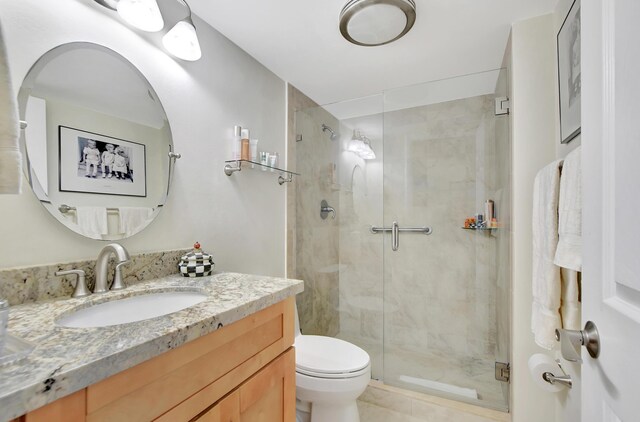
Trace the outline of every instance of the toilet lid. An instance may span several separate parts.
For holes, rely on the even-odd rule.
[[[335,338],[323,336],[304,335],[300,335],[295,338],[296,361],[296,368],[305,372],[323,374],[342,374],[356,372],[361,370],[369,365],[370,359],[368,354],[362,349],[348,342]]]

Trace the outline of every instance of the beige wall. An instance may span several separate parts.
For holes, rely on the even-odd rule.
[[[512,407],[513,422],[524,422],[555,421],[556,400],[554,396],[541,390],[533,381],[528,369],[528,359],[532,354],[544,351],[534,343],[531,331],[532,277],[532,194],[533,181],[537,172],[556,157],[557,126],[556,121],[556,88],[554,16],[550,14],[516,23],[512,26],[510,55],[512,139],[513,147],[513,201],[512,238],[513,242],[512,311]]]
[[[276,175],[244,170],[228,178],[223,172],[224,160],[229,156],[233,126],[239,124],[252,129],[252,136],[260,139],[260,149],[285,153],[285,83],[255,60],[201,20],[195,18],[204,58],[196,62],[187,62],[172,58],[150,37],[129,28],[113,13],[92,2],[65,1],[56,2],[0,0],[0,19],[3,27],[15,92],[32,65],[44,53],[57,45],[74,41],[95,42],[117,51],[134,64],[147,78],[163,104],[170,122],[176,151],[183,155],[177,162],[170,196],[164,209],[147,229],[122,243],[132,253],[191,247],[194,241],[200,241],[204,249],[213,254],[218,269],[270,275],[283,275],[285,271],[285,188],[277,184]],[[93,259],[105,243],[87,239],[69,231],[48,214],[26,184],[22,195],[0,197],[1,220],[0,267],[7,267]]]

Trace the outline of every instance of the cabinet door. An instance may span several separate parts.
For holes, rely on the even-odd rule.
[[[197,420],[197,422],[240,422],[240,392],[237,390],[232,393],[220,401],[205,413],[201,415]]]
[[[294,349],[290,348],[284,353],[247,381],[238,389],[240,402],[240,422],[273,422],[277,421],[290,422],[295,421],[295,356]]]

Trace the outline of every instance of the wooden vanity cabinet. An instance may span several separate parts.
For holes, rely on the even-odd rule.
[[[25,422],[53,422],[149,421],[250,422],[256,421],[275,422],[295,422],[295,353],[292,347],[294,339],[294,298],[289,298],[243,319],[183,345],[25,415],[18,420]]]

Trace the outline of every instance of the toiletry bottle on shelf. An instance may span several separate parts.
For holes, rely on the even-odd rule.
[[[258,147],[257,149],[258,143],[258,139],[251,139],[250,142],[250,160],[253,162],[258,162],[259,159],[258,154]],[[255,164],[251,164],[251,168],[255,168]]]
[[[239,160],[241,157],[241,134],[242,130],[241,126],[237,125],[235,126],[234,127],[234,135],[232,141],[232,154],[231,158],[234,160]]]
[[[267,166],[269,165],[269,153],[267,152],[260,152],[260,164],[264,167],[261,167],[262,172],[267,170]]]
[[[244,160],[250,160],[250,143],[249,136],[250,138],[250,133],[249,129],[242,129],[241,134],[242,132],[241,138],[242,136],[241,143],[241,159]]]
[[[269,166],[273,168],[270,169],[271,172],[274,172],[274,167],[275,169],[278,165],[279,154],[276,152],[269,155]]]
[[[484,213],[485,221],[489,222],[493,219],[494,215],[494,201],[489,199],[485,202]]]

